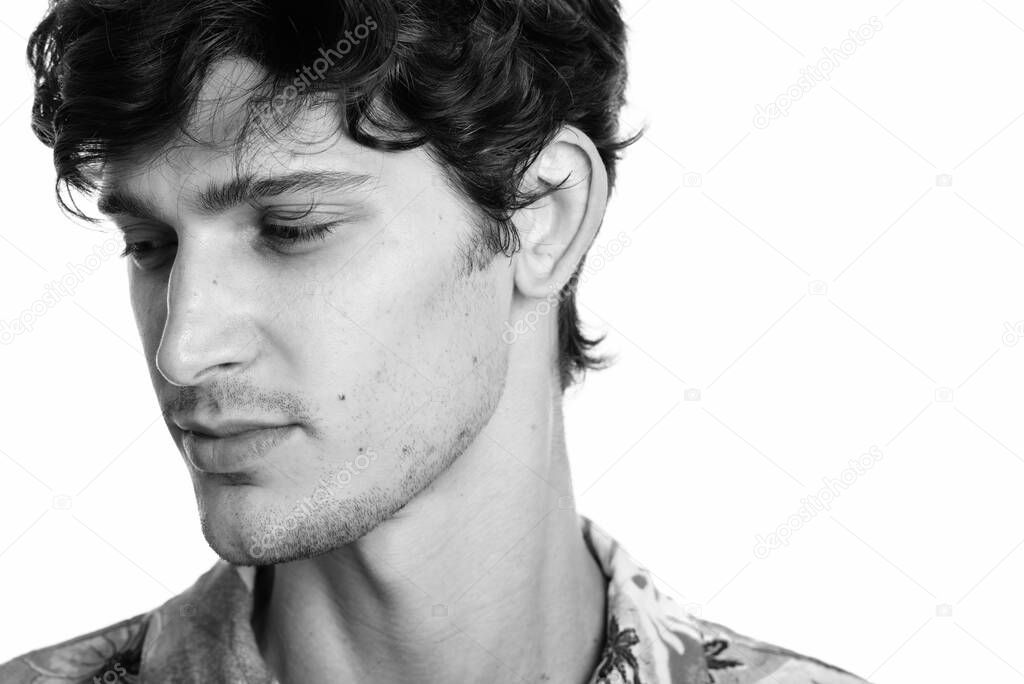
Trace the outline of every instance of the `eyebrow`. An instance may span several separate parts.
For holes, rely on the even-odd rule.
[[[239,205],[259,199],[294,192],[320,190],[335,191],[356,190],[374,181],[372,176],[344,171],[312,170],[302,170],[276,176],[245,175],[205,188],[195,200],[195,206],[201,214],[212,215],[222,212]],[[143,218],[158,218],[159,212],[148,198],[115,188],[104,192],[97,202],[98,211],[108,216],[127,215]]]

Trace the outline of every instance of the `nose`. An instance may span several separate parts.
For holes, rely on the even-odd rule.
[[[156,357],[156,367],[169,383],[180,386],[198,385],[210,380],[212,376],[237,371],[249,365],[258,351],[258,341],[253,322],[253,309],[256,292],[240,262],[232,259],[228,240],[198,239],[193,240],[181,239],[168,278],[166,294],[166,317]]]

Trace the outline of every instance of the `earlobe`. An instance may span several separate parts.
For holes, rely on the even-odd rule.
[[[520,234],[522,248],[516,255],[515,287],[521,295],[528,298],[543,298],[559,291],[569,280],[594,240],[603,220],[608,194],[607,172],[594,143],[580,129],[566,125],[544,149],[524,175],[524,182],[532,190],[557,187],[544,197],[515,215],[512,220]]]

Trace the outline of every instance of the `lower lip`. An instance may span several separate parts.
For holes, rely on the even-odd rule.
[[[240,471],[265,457],[278,446],[298,428],[295,424],[281,427],[258,429],[226,437],[215,437],[199,434],[192,431],[184,431],[182,441],[186,457],[197,470],[207,473],[222,474]]]

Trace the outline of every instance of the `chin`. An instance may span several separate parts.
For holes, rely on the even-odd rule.
[[[334,500],[319,508],[305,511],[300,515],[281,513],[282,510],[295,511],[294,507],[264,501],[265,494],[251,487],[233,488],[220,490],[199,499],[199,511],[203,535],[211,549],[224,560],[236,565],[269,565],[316,557],[355,541],[374,529],[405,504],[403,497],[397,497],[375,488],[350,498]]]
[[[237,565],[259,565],[264,564],[259,550],[245,533],[243,527],[234,522],[233,516],[226,517],[219,514],[211,514],[200,506],[200,520],[202,533],[208,545],[219,557],[228,562]]]

